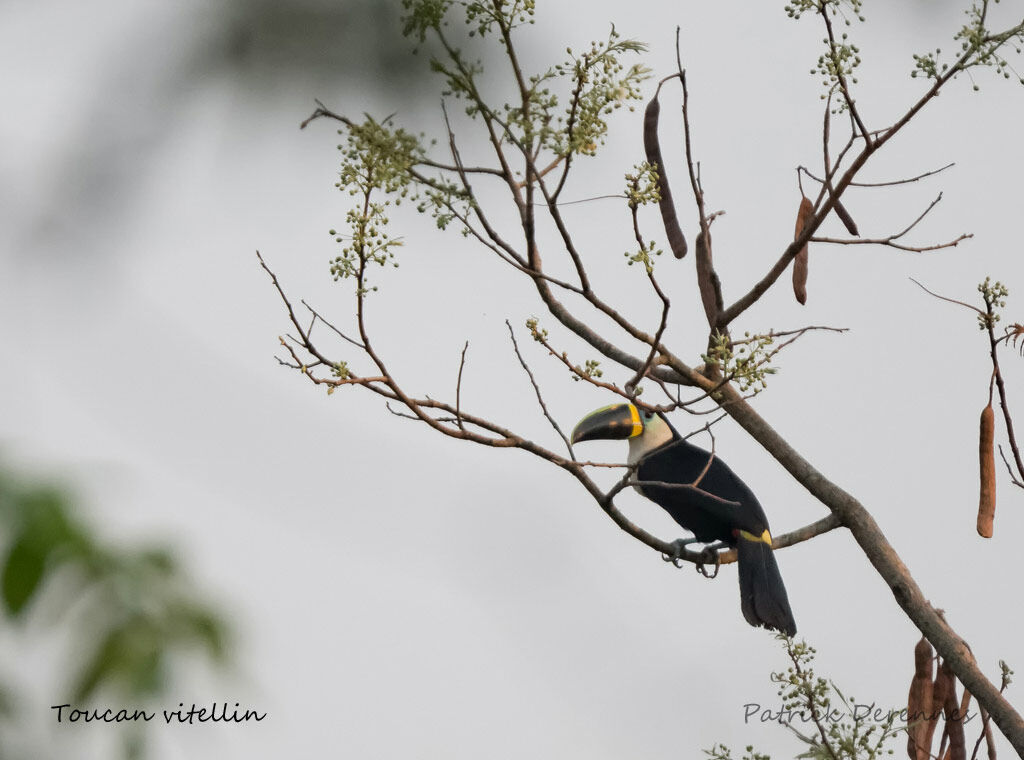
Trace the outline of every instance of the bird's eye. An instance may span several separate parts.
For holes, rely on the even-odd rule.
[[[652,412],[644,410],[643,415],[644,421],[648,421],[652,419],[654,415]]]

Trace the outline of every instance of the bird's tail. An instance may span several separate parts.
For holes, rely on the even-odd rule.
[[[788,597],[771,545],[760,538],[748,537],[740,533],[737,542],[737,557],[742,611],[745,618],[751,625],[777,630],[791,636],[796,634],[796,624],[789,604]]]

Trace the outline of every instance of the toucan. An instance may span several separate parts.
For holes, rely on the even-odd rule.
[[[571,436],[572,443],[598,439],[628,439],[628,464],[635,465],[636,491],[663,508],[680,526],[694,534],[697,541],[706,544],[721,542],[736,549],[742,613],[749,624],[776,630],[791,636],[796,634],[796,625],[773,551],[769,526],[763,509],[751,490],[718,456],[684,440],[662,413],[640,409],[632,403],[619,403],[596,410],[579,422]]]

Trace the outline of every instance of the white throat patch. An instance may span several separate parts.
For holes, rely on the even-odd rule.
[[[655,449],[670,441],[673,436],[672,430],[659,414],[647,419],[642,415],[644,427],[643,432],[638,436],[629,439],[629,448],[627,460],[627,464],[634,464]]]

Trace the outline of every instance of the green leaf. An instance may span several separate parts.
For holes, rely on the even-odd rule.
[[[10,615],[17,616],[21,613],[38,588],[44,575],[46,563],[46,552],[29,530],[22,532],[9,551],[0,580],[4,605]]]
[[[40,587],[46,573],[55,563],[89,551],[89,543],[78,528],[68,520],[64,496],[55,490],[45,488],[15,495],[16,514],[20,522],[20,529],[10,546],[0,579],[0,589],[7,612],[13,616],[21,614]]]
[[[128,695],[134,697],[159,693],[164,683],[164,653],[167,643],[153,621],[142,615],[136,615],[115,626],[107,632],[78,676],[73,687],[74,699],[78,702],[85,702],[101,688],[117,685]]]

